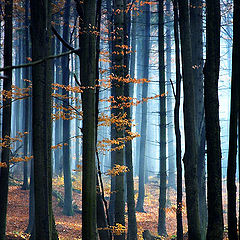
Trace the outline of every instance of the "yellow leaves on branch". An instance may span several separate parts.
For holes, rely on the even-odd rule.
[[[25,157],[13,157],[10,159],[10,163],[11,163],[26,162],[34,158],[32,157],[34,156],[28,156],[30,157],[26,156],[23,156]]]
[[[62,144],[63,143],[51,146],[51,149],[55,150],[58,149],[62,149],[63,146],[68,146],[68,143],[64,143]]]
[[[0,162],[0,169],[2,167],[3,168],[7,168],[7,166],[6,162],[2,162],[4,163]]]
[[[3,148],[8,148],[12,149],[11,145],[16,142],[20,142],[24,141],[22,139],[26,134],[27,136],[28,132],[20,133],[22,132],[17,132],[17,135],[15,137],[11,137],[6,135],[4,138],[0,138],[0,149]]]
[[[116,176],[121,174],[122,173],[129,172],[129,171],[128,167],[123,165],[119,165],[115,164],[113,168],[108,170],[107,171],[106,175],[112,176]]]
[[[131,119],[127,119],[127,113],[122,113],[124,114],[119,113],[116,117],[114,114],[111,114],[111,116],[107,115],[103,113],[101,113],[98,119],[99,124],[97,125],[100,126],[111,126],[113,124],[119,129],[117,130],[123,129],[128,126],[130,127],[133,126],[132,122],[134,121]]]

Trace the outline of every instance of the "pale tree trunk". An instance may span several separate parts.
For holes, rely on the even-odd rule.
[[[145,192],[145,154],[146,144],[147,122],[147,103],[145,100],[142,104],[141,130],[140,135],[141,135],[140,139],[139,162],[139,193],[137,203],[136,210],[141,212],[145,211],[143,206],[144,204]],[[141,69],[142,76],[139,77],[141,78],[148,79],[149,75],[149,55],[150,25],[150,7],[147,3],[143,8],[144,14],[143,12],[142,24],[144,24],[144,28],[143,33],[144,35],[141,40],[142,40],[141,43],[143,47],[142,52],[142,63],[144,64],[139,66],[143,69]],[[148,93],[148,84],[149,83],[145,82],[142,87],[142,98],[146,98]]]
[[[70,147],[70,120],[68,119],[63,119],[63,142],[67,144],[68,145],[63,145],[63,162],[64,184],[64,200],[63,213],[68,216],[72,216],[73,214],[72,199],[72,183],[71,170]],[[63,39],[68,42],[69,40],[69,31],[70,9],[70,5],[71,1],[67,0],[65,3],[64,8],[64,16],[63,35]],[[69,56],[65,56],[61,58],[62,72],[62,82],[64,86],[68,86],[69,84],[69,77],[70,73],[69,66]],[[69,97],[69,91],[67,91],[64,87],[62,90],[62,95],[67,97],[63,100],[63,105],[64,109],[68,109],[70,104]],[[68,118],[68,114],[69,112],[68,110],[64,110],[65,117]],[[64,52],[68,50],[64,45],[61,50]]]

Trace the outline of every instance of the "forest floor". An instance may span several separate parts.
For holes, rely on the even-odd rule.
[[[7,230],[8,240],[13,240],[28,239],[29,235],[25,234],[24,231],[27,227],[28,223],[28,215],[29,191],[25,190],[21,190],[21,186],[10,186],[9,189],[8,208],[7,219]],[[137,213],[138,231],[138,239],[142,239],[142,232],[145,230],[149,230],[153,235],[157,235],[158,209],[159,187],[158,182],[155,180],[149,182],[146,186],[146,195],[144,205],[145,213]],[[57,198],[53,197],[53,206],[55,217],[57,231],[61,240],[77,240],[81,239],[81,214],[75,212],[74,216],[64,216],[62,212],[62,208],[58,206]],[[176,191],[172,189],[167,193],[166,225],[168,237],[163,239],[174,239],[176,235]],[[62,179],[58,179],[53,182],[54,189],[63,194]],[[81,210],[81,194],[73,191],[73,201]],[[183,204],[183,221],[184,233],[187,232],[187,221],[185,204]],[[224,209],[226,208],[226,193],[224,188],[223,199]],[[105,189],[108,193],[109,184],[105,184],[106,188]],[[224,219],[226,225],[226,211],[224,210]],[[226,231],[224,239],[228,239]],[[77,188],[76,183],[74,188]],[[187,234],[186,234],[185,239],[187,239]]]

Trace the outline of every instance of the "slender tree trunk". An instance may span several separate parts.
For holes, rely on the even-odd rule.
[[[114,31],[113,52],[113,57],[112,55],[113,61],[112,65],[113,71],[113,75],[118,79],[114,79],[112,83],[112,91],[114,98],[115,96],[116,104],[114,107],[122,102],[118,97],[124,96],[124,85],[122,80],[121,82],[121,78],[124,78],[124,67],[123,69],[124,61],[124,55],[121,54],[123,43],[124,45],[124,16],[123,12],[124,8],[124,4],[123,0],[113,0],[113,7],[114,11],[113,13],[114,27]],[[125,226],[125,215],[124,217],[125,212],[124,191],[124,175],[125,174],[121,173],[115,177],[115,204],[114,225],[119,224]],[[111,157],[115,160],[115,165],[124,165],[123,149],[119,149],[111,153]],[[112,129],[114,132],[115,139],[124,138],[124,131],[116,126],[115,125]],[[119,108],[114,108],[113,112],[115,116],[123,116],[123,109]],[[122,240],[126,238],[124,233],[120,235],[114,235],[114,239]]]
[[[1,164],[5,164],[5,167],[0,167],[0,187],[1,185],[0,192],[0,239],[5,239],[6,223],[7,206],[8,198],[8,192],[9,170],[10,148],[10,140],[6,137],[10,137],[11,131],[11,103],[12,99],[4,96],[2,115],[2,142],[6,147],[2,146],[1,153]],[[4,21],[5,24],[4,29],[4,67],[12,65],[12,34],[13,26],[12,22],[13,2],[12,0],[5,0]],[[3,91],[11,91],[12,79],[12,70],[4,71],[4,74],[7,78],[3,80]]]
[[[82,94],[83,122],[82,132],[83,134],[83,177],[82,184],[83,188],[82,199],[82,236],[83,240],[93,239],[97,239],[97,228],[96,230],[97,222],[96,199],[96,164],[95,160],[96,142],[96,98],[95,91],[96,69],[96,38],[95,34],[90,34],[91,26],[95,26],[96,20],[96,1],[94,0],[84,1],[82,5],[79,0],[74,0],[77,4],[77,10],[79,15],[82,20],[80,24],[81,28],[85,30],[80,36],[80,77],[82,86],[85,88]],[[89,64],[81,64],[85,62]]]
[[[125,142],[125,155],[126,167],[127,165],[129,171],[126,173],[127,189],[127,198],[128,224],[128,228],[127,239],[130,240],[137,240],[137,231],[136,212],[135,208],[134,189],[133,169],[132,156],[132,141],[131,140]],[[124,45],[128,46],[129,48],[130,41],[128,37],[130,33],[130,28],[131,26],[130,21],[131,15],[130,17],[130,12],[126,13],[125,11],[124,18]],[[130,88],[132,87],[133,83],[125,83],[124,90],[124,96],[128,97],[132,97],[132,93]],[[129,72],[129,56],[130,55],[125,52],[124,59],[124,64],[126,67],[124,73],[125,71],[125,76],[124,76],[126,79]],[[132,116],[131,113],[131,109],[132,108],[128,107],[123,110],[127,114],[126,118],[130,120],[131,120]],[[126,132],[129,131],[131,132],[131,126],[127,126],[126,128]],[[128,3],[129,5],[129,0],[128,0],[126,5],[126,0],[124,0],[124,6],[126,7]],[[130,77],[132,77],[131,72],[130,73]],[[135,65],[133,62],[131,63]]]
[[[167,131],[167,135],[168,143],[167,141],[168,149],[168,169],[169,173],[168,180],[168,188],[176,189],[176,180],[175,176],[176,166],[175,162],[174,139],[174,127],[173,100],[174,96],[173,95],[173,91],[170,83],[172,66],[171,68],[171,43],[172,45],[171,36],[172,27],[171,8],[171,2],[172,1],[168,0],[166,2],[166,14],[165,12],[166,18],[166,78],[167,92],[168,92],[166,100],[167,100],[167,125],[168,123]]]
[[[237,121],[239,121],[239,106],[240,108],[239,101],[239,86],[240,78],[239,80],[240,72],[240,34],[239,30],[240,24],[240,2],[236,0],[234,2],[233,28],[233,41],[232,64],[232,70],[231,93],[231,100],[230,119],[229,142],[228,162],[227,175],[227,180],[228,202],[228,235],[230,240],[234,240],[237,239],[237,227],[236,204],[236,187],[235,180],[236,168],[237,146],[237,136],[238,132],[237,127],[238,129]]]
[[[165,79],[164,46],[164,0],[159,0],[159,24],[158,31],[159,65],[159,88],[161,97],[160,98],[160,185],[159,204],[158,227],[158,234],[162,236],[167,235],[166,228],[166,215],[165,211],[166,207],[166,182],[167,178],[166,167],[166,110],[165,83]]]
[[[30,55],[29,38],[29,23],[30,25],[29,18],[29,0],[25,0],[25,25],[26,27],[24,33],[24,39],[23,56],[23,60],[26,61],[27,57],[31,56]],[[24,101],[24,132],[29,132],[29,98],[26,98]],[[28,183],[28,162],[24,162],[24,180],[22,188],[23,189],[25,190],[29,188]],[[24,156],[28,156],[29,154],[29,150],[28,152],[29,146],[29,134],[25,135],[24,142]],[[23,71],[23,79],[25,79],[29,80],[30,76],[30,72],[29,68],[24,68]],[[25,80],[24,87],[28,89],[29,83],[30,82],[26,81]]]
[[[174,119],[175,130],[176,140],[176,155],[177,177],[177,210],[176,214],[177,220],[177,240],[182,240],[183,238],[183,234],[182,213],[182,169],[181,148],[181,136],[179,120],[180,99],[181,95],[181,85],[180,64],[180,59],[179,40],[178,19],[178,7],[177,0],[173,0],[174,16],[174,31],[175,47],[176,69],[176,93],[175,98]]]
[[[50,61],[45,62],[34,66],[32,70],[32,80],[33,84],[32,89],[33,102],[32,109],[32,117],[33,145],[34,167],[34,182],[35,216],[35,221],[34,230],[31,236],[31,239],[38,240],[54,240],[58,239],[57,233],[55,227],[55,223],[52,208],[52,174],[51,151],[51,137],[52,133],[51,122],[51,113],[52,109],[51,105],[52,71],[51,73],[52,65]],[[45,0],[41,1],[35,0],[30,0],[31,12],[31,27],[32,49],[32,57],[34,61],[41,59],[51,54],[51,36],[50,32],[51,14],[51,1]]]
[[[145,156],[146,144],[147,122],[147,103],[145,100],[142,104],[142,111],[140,141],[139,167],[139,191],[136,209],[137,211],[142,212],[144,211],[144,206],[143,208],[144,203],[145,193]],[[143,75],[140,78],[148,79],[149,75],[149,55],[150,25],[150,7],[147,3],[143,9],[144,12],[143,17],[143,21],[144,27],[143,32],[144,36],[142,37],[142,41],[141,43],[143,48],[142,51],[142,58],[143,56],[142,62],[141,71]],[[148,90],[148,83],[144,81],[142,88],[142,99],[147,98]]]
[[[195,112],[195,105],[191,103],[195,101],[193,74],[192,69],[192,51],[190,33],[189,6],[187,0],[178,0],[179,8],[179,16],[181,45],[182,65],[183,79],[184,101],[184,120],[185,142],[185,152],[183,160],[185,168],[186,201],[187,208],[188,230],[188,234],[189,240],[200,240],[201,238],[200,230],[199,209],[198,193],[197,170],[197,154],[196,135]]]
[[[69,100],[69,91],[67,91],[64,87],[62,90],[62,94],[66,97],[63,102],[63,106],[64,110],[65,118],[63,121],[63,142],[68,145],[63,145],[63,162],[64,184],[64,202],[63,213],[66,215],[71,216],[73,215],[72,198],[72,185],[71,170],[70,147],[70,120],[68,116],[69,112],[67,109],[69,108],[70,101]],[[64,14],[64,20],[63,35],[63,39],[68,42],[69,38],[69,30],[70,8],[70,0],[65,1]],[[62,60],[61,65],[62,63],[62,82],[64,86],[68,86],[69,84],[69,77],[70,73],[69,66],[69,56],[65,56],[60,60]],[[64,45],[62,48],[64,52],[68,50]]]
[[[222,198],[221,168],[221,152],[220,137],[219,114],[218,89],[219,68],[220,60],[220,1],[214,1],[214,2],[207,0],[206,3],[207,10],[206,35],[207,46],[206,53],[206,62],[204,68],[204,74],[205,78],[204,85],[204,100],[206,124],[207,155],[207,167],[208,179],[207,184],[208,188],[208,220],[207,239],[223,239],[223,221]]]

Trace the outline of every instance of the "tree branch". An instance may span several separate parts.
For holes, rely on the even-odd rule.
[[[2,68],[0,68],[0,72],[7,70],[17,69],[27,67],[29,67],[40,64],[48,60],[61,57],[74,53],[79,54],[77,53],[81,50],[79,49],[75,49],[65,52],[62,53],[57,55],[51,55],[45,58],[38,60],[35,61],[30,63],[24,64],[13,66],[9,66]],[[2,78],[1,76],[0,80]]]

